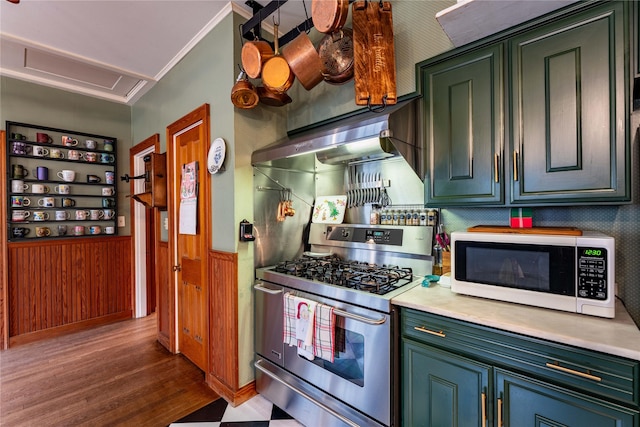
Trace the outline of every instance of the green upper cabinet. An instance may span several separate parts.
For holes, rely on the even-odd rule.
[[[424,98],[424,125],[428,171],[425,177],[425,203],[431,207],[482,205],[568,205],[597,203],[608,204],[629,202],[631,198],[629,116],[629,58],[630,24],[629,1],[577,3],[566,9],[418,64]]]
[[[502,44],[459,56],[421,70],[421,77],[425,95],[425,127],[428,149],[428,173],[425,179],[425,199],[428,206],[456,206],[471,203],[498,204],[503,202],[503,193],[500,181],[500,154],[502,149],[503,105]]]
[[[623,2],[611,2],[528,32],[509,40],[511,84],[511,130],[509,162],[512,181],[510,199],[511,203],[542,203],[610,202],[630,200],[628,139],[626,102],[627,96],[625,51],[628,41]]]

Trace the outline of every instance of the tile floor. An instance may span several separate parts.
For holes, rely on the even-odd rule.
[[[261,396],[257,395],[246,402],[234,408],[229,405],[225,400],[221,398],[183,418],[171,424],[170,427],[298,427],[303,426],[279,408]]]

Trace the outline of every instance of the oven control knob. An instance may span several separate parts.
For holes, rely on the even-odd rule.
[[[342,237],[346,239],[347,238],[349,237],[349,230],[347,229],[342,229],[341,232]]]

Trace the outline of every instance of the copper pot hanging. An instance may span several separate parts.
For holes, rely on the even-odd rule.
[[[234,85],[231,92],[231,102],[237,107],[243,109],[250,109],[255,107],[259,101],[259,96],[253,84],[248,79],[244,70],[242,70],[239,74],[235,84]]]
[[[256,89],[259,97],[260,102],[266,105],[277,107],[281,107],[292,102],[291,97],[286,93],[277,93],[273,92],[266,88],[262,86],[258,86]]]
[[[312,20],[315,28],[319,31],[325,33],[330,33],[343,27],[347,18],[349,10],[349,0],[312,0]]]
[[[265,41],[255,40],[256,41],[247,42],[243,44],[241,55],[242,65],[247,75],[251,78],[255,79],[260,77],[264,63],[274,56],[274,52],[269,43]]]
[[[323,80],[323,76],[324,66],[314,46],[308,36],[305,32],[301,32],[297,37],[285,46],[282,50],[282,55],[286,60],[294,75],[306,90],[310,90]]]
[[[283,93],[290,89],[295,80],[295,76],[292,71],[286,59],[279,53],[278,29],[278,25],[274,25],[274,32],[275,36],[274,40],[275,50],[274,56],[263,64],[262,73],[262,80],[265,87],[274,92],[279,93]]]
[[[323,64],[323,78],[327,83],[339,85],[347,82],[353,79],[354,75],[353,33],[351,29],[346,27],[324,36],[321,40],[318,46],[318,55]]]

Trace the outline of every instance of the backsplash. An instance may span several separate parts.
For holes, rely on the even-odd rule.
[[[533,226],[575,227],[585,230],[597,231],[612,236],[616,239],[616,273],[619,290],[618,294],[636,323],[640,327],[640,261],[637,255],[640,251],[640,206],[636,204],[615,206],[545,207],[533,208]],[[465,230],[469,227],[477,225],[509,225],[509,208],[466,208],[443,209],[440,217],[448,232]]]

